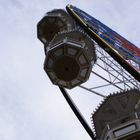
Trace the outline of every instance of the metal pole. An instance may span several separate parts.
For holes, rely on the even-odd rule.
[[[84,119],[82,115],[72,100],[71,97],[70,97],[65,89],[61,87],[59,87],[59,88],[67,102],[76,116],[82,125],[85,129],[87,133],[88,133],[92,140],[96,140],[96,139],[92,130],[89,126],[85,119]]]

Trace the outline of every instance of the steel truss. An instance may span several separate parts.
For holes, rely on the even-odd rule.
[[[89,84],[84,84],[79,86],[79,87],[84,89],[88,91],[96,94],[102,97],[104,97],[108,95],[108,93],[111,93],[118,92],[133,88],[140,89],[140,83],[132,76],[118,63],[106,52],[100,47],[99,48],[98,44],[95,45],[96,47],[97,61],[94,67],[93,67],[91,75],[92,79],[89,79],[88,83],[92,81],[94,81],[93,84],[98,86],[94,86],[88,87],[87,85]],[[105,88],[108,89],[105,95],[100,93],[102,93],[102,92]],[[140,66],[136,64],[137,69]],[[92,80],[96,77],[96,81],[94,80]],[[135,63],[134,61],[133,63]]]

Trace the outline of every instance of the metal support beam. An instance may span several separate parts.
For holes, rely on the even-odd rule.
[[[82,125],[85,129],[87,133],[88,133],[92,140],[96,140],[96,137],[95,137],[93,132],[91,128],[89,126],[85,119],[84,119],[82,115],[72,100],[71,97],[70,97],[65,89],[61,87],[59,87],[60,90],[67,102],[76,116]]]

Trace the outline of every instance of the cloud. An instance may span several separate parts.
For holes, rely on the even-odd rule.
[[[137,0],[135,2],[131,3],[126,2],[122,3],[120,8],[116,5],[120,5],[120,1],[113,1],[109,0],[103,3],[101,0],[85,1],[71,0],[73,1],[60,0],[58,1],[54,0],[50,1],[46,0],[36,0],[32,1],[20,0],[12,0],[8,1],[0,1],[0,21],[1,30],[0,35],[1,39],[0,46],[0,63],[1,65],[0,80],[0,139],[5,140],[32,140],[30,139],[39,140],[47,140],[45,139],[54,140],[58,139],[63,140],[90,139],[90,138],[80,124],[67,104],[57,87],[52,84],[43,69],[44,54],[43,49],[43,45],[37,40],[36,31],[36,27],[37,23],[47,11],[57,8],[65,8],[66,4],[70,3],[88,12],[105,23],[126,36],[137,44],[139,45],[139,18],[137,13],[139,12],[139,1]],[[102,98],[95,96],[77,88],[69,92],[77,105],[83,113],[89,124],[90,122],[90,115]]]

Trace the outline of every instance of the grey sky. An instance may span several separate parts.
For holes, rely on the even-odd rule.
[[[44,55],[43,46],[36,36],[36,24],[46,12],[55,8],[65,8],[66,4],[70,3],[84,10],[92,15],[124,36],[129,40],[139,46],[140,46],[139,36],[140,34],[140,20],[139,16],[140,10],[139,6],[140,2],[139,0],[116,0],[118,1],[110,0],[89,0],[83,1],[73,0],[69,1],[65,0],[36,0],[32,1],[24,0],[7,0],[9,1],[0,0],[0,62],[1,66],[0,71],[0,140],[57,140],[55,139],[64,140],[76,140],[80,139],[85,140],[90,140],[90,137],[86,133],[63,98],[57,87],[52,84],[43,70]],[[90,117],[92,112],[101,99],[100,97],[86,93],[77,89],[70,93],[89,123],[90,125]]]

